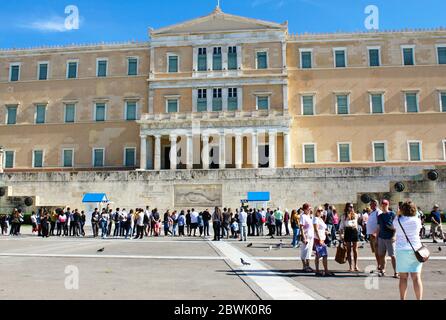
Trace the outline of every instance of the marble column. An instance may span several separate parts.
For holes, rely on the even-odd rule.
[[[236,169],[242,169],[243,163],[243,137],[241,133],[242,132],[236,132],[235,135],[235,147],[236,155],[235,159]]]
[[[222,169],[226,169],[226,136],[224,132],[223,132],[221,133],[220,134],[220,143],[219,152],[220,150],[219,157],[219,168]]]
[[[173,170],[177,170],[177,142],[178,136],[176,135],[170,135],[170,148],[171,146],[170,153],[170,169]]]
[[[141,135],[140,157],[140,170],[147,170],[147,135]]]
[[[192,134],[188,134],[187,137],[187,150],[186,163],[187,169],[191,170],[192,168],[193,170],[193,136]]]
[[[251,160],[253,168],[258,168],[259,166],[259,161],[258,157],[259,153],[258,142],[258,136],[257,132],[253,132],[251,136],[251,151],[252,153]]]
[[[276,145],[277,135],[277,131],[273,130],[272,130],[270,131],[269,132],[269,167],[272,168],[276,168],[277,164],[276,163],[277,154],[276,153]]]
[[[203,170],[208,170],[209,168],[209,135],[207,134],[203,134],[202,137],[203,144],[202,155]]]
[[[155,142],[154,161],[154,170],[157,171],[161,170],[161,135],[155,135]]]
[[[291,166],[291,161],[290,142],[290,133],[288,132],[284,132],[283,135],[284,154],[284,168],[290,168]]]

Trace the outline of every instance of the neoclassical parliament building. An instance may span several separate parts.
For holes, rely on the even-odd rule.
[[[256,169],[257,172],[268,169],[355,168],[433,166],[446,165],[446,33],[445,29],[321,34],[289,34],[287,23],[274,23],[227,14],[218,7],[208,15],[176,25],[150,31],[150,41],[138,43],[86,45],[24,49],[4,49],[0,51],[0,144],[3,148],[3,165],[5,173],[109,171],[175,171]]]

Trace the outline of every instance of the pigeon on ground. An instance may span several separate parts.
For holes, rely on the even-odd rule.
[[[438,251],[441,252],[442,250],[441,246],[440,248],[439,246]]]
[[[243,260],[243,258],[239,259],[241,260],[242,265],[246,266],[250,266],[251,264]]]
[[[253,246],[253,243],[251,243],[246,246],[249,248]]]
[[[97,252],[101,253],[105,251],[105,248],[100,248],[102,249],[97,250]]]

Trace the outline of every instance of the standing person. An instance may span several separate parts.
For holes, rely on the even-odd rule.
[[[150,233],[151,225],[150,221],[151,219],[151,214],[149,206],[146,206],[146,208],[144,212],[144,232],[146,237],[148,237]]]
[[[50,216],[50,226],[51,224],[50,233],[51,236],[55,236],[56,223],[57,223],[58,216],[56,212],[54,211],[53,210]],[[36,221],[36,231],[37,229],[37,219]]]
[[[378,201],[373,198],[370,204],[371,210],[369,214],[368,219],[366,225],[366,229],[367,237],[370,243],[372,253],[375,255],[377,266],[377,271],[381,270],[379,257],[377,248],[378,242],[377,234],[378,228],[378,216],[382,214],[382,211],[378,207]]]
[[[164,215],[163,220],[164,235],[167,237],[170,233],[171,236],[172,232],[170,230],[170,228],[171,214],[169,210],[167,210]]]
[[[7,225],[7,216],[4,214],[0,214],[0,222],[2,235],[7,235],[8,228]],[[37,222],[36,225],[37,227]],[[37,217],[36,218],[37,220]]]
[[[293,239],[291,244],[293,248],[297,248],[299,243],[300,225],[300,212],[301,209],[298,210],[300,211],[293,210],[292,211],[290,219],[291,221],[291,227],[293,231]]]
[[[334,276],[334,274],[328,270],[328,252],[327,247],[325,243],[326,238],[328,234],[327,224],[322,220],[322,214],[325,210],[320,206],[316,211],[315,215],[313,219],[314,232],[315,236],[315,243],[314,248],[315,254],[315,258],[316,276],[323,276],[325,277]],[[324,273],[320,273],[319,261],[322,257],[323,261]],[[325,214],[325,219],[327,216]]]
[[[48,238],[49,236],[50,218],[49,214],[46,210],[43,215],[43,217],[41,221],[42,227],[42,237],[44,238]]]
[[[80,231],[82,236],[85,237],[85,229],[84,229],[86,221],[86,216],[84,211],[81,211],[80,218]]]
[[[368,242],[367,228],[367,224],[369,217],[369,216],[371,212],[371,208],[366,208],[363,214],[362,219],[362,229],[365,239],[366,242]]]
[[[240,237],[240,241],[247,241],[247,217],[248,219],[247,213],[243,210],[245,209],[241,208],[238,219],[239,221],[239,227]]]
[[[256,218],[257,222],[256,229],[257,236],[263,236],[263,226],[264,222],[263,220],[262,211],[260,210],[256,210]]]
[[[121,214],[120,212],[120,208],[116,208],[116,210],[113,216],[115,228],[114,227],[113,237],[115,237],[115,238],[120,236],[120,231],[121,225],[120,218]]]
[[[378,216],[378,226],[377,230],[378,238],[378,253],[380,261],[380,265],[379,276],[385,276],[386,270],[386,252],[391,257],[391,261],[394,272],[394,278],[399,278],[399,275],[396,271],[396,260],[395,255],[396,245],[395,230],[393,223],[396,216],[394,212],[389,209],[390,204],[388,200],[383,200],[381,204],[382,206],[382,214]]]
[[[204,228],[203,218],[203,214],[204,213],[200,212],[198,217],[197,220],[200,236],[201,237],[203,236]]]
[[[312,207],[307,203],[305,203],[302,208],[303,208],[303,213],[300,218],[300,233],[302,237],[302,241],[303,245],[301,247],[301,259],[303,266],[303,271],[307,273],[309,272],[313,272],[313,270],[310,266],[311,255],[314,243],[314,229],[313,222],[311,217],[311,213]]]
[[[212,241],[220,241],[221,235],[220,236],[221,228],[221,223],[223,218],[222,215],[220,208],[217,207],[216,206],[212,215],[212,219],[214,235],[214,240]]]
[[[73,214],[73,221],[74,227],[73,236],[79,237],[81,233],[80,228],[80,214],[78,210],[79,209],[75,209],[74,213]]]
[[[65,229],[66,231],[66,223],[67,219],[66,214],[62,209],[61,212],[58,218],[59,221],[57,233],[57,236],[66,236]]]
[[[439,207],[439,205],[434,205],[433,209],[431,213],[431,228],[430,232],[432,236],[433,240],[433,243],[439,243],[436,239],[436,233],[439,232],[440,236],[444,243],[446,240],[442,227],[441,211]]]
[[[91,225],[92,223],[93,236],[94,238],[98,237],[99,227],[99,222],[100,216],[99,212],[97,208],[95,208],[93,214],[92,212]]]
[[[247,213],[247,227],[248,231],[247,229],[248,236],[252,236],[252,227],[253,223],[252,218],[252,209],[249,209]]]
[[[230,215],[230,211],[226,208],[224,208],[223,212],[222,231],[222,237],[228,239],[229,239],[230,225],[231,221],[229,220],[231,219]]]
[[[111,233],[113,228],[114,220],[114,216],[112,208],[111,210],[110,208],[108,213],[109,215],[107,231],[107,237],[110,237],[111,235]]]
[[[196,233],[198,226],[198,219],[199,213],[193,208],[190,214],[190,225],[191,231],[190,235],[192,236],[192,230],[193,232],[193,236],[196,237]]]
[[[184,237],[185,235],[184,231],[186,223],[185,214],[184,210],[182,210],[178,219],[179,235],[179,237]]]
[[[410,274],[412,280],[415,293],[417,300],[423,300],[423,287],[421,274],[423,265],[417,259],[414,251],[419,250],[422,246],[420,235],[421,227],[421,222],[419,218],[417,218],[417,209],[415,204],[410,201],[407,201],[401,207],[401,215],[394,220],[393,225],[396,231],[396,270],[400,275],[400,282],[399,287],[401,300],[406,300],[407,294],[408,279]]]
[[[125,236],[128,226],[127,222],[128,216],[128,214],[125,208],[124,207],[120,214],[120,223],[121,227],[120,230],[120,236],[123,237]]]
[[[153,213],[152,214],[153,225],[154,235],[155,237],[159,237],[160,233],[160,224],[161,218],[160,220],[160,215],[157,208],[155,208]]]
[[[278,208],[274,213],[275,222],[276,232],[276,236],[282,236],[283,215],[283,214],[280,208]]]
[[[358,243],[359,239],[358,220],[358,216],[355,211],[352,203],[347,203],[345,207],[343,216],[341,217],[340,228],[341,240],[346,244],[347,250],[347,257],[350,267],[349,272],[359,272],[358,261]],[[353,252],[353,261],[352,258],[352,250]]]
[[[334,220],[333,207],[329,205],[328,206],[326,205],[327,210],[326,208],[325,222],[327,226],[328,234],[326,241],[327,246],[331,248],[332,242],[336,240],[336,232],[334,224]]]
[[[274,237],[276,229],[276,220],[272,211],[269,211],[268,219],[269,233],[270,231],[269,237],[270,235],[271,239],[274,239]]]
[[[36,213],[33,211],[31,215],[32,230],[32,234],[34,235],[37,234],[37,220]],[[2,230],[3,228],[3,221],[1,221],[2,225]],[[2,218],[3,220],[3,215]]]
[[[145,213],[144,210],[140,209],[139,208],[136,212],[135,219],[137,232],[135,238],[133,239],[143,239],[144,237],[144,231],[145,227],[144,220]]]
[[[210,232],[210,225],[211,215],[208,209],[207,209],[203,212],[203,216],[204,234],[205,237],[209,237],[210,235],[209,230]]]
[[[109,218],[108,211],[107,213],[104,209],[101,214],[100,221],[100,225],[102,234],[101,235],[103,239],[107,238],[108,228],[107,229],[108,225]]]
[[[285,212],[283,220],[283,223],[285,227],[286,236],[290,236],[289,223],[290,219],[290,215],[288,209],[286,209]]]
[[[186,219],[186,224],[187,236],[190,237],[191,235],[191,211],[189,210],[187,210]],[[194,209],[191,210],[194,211]]]
[[[171,219],[172,221],[172,233],[173,237],[176,237],[178,232],[178,214],[176,210],[172,213]]]

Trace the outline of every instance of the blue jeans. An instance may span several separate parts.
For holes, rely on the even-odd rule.
[[[129,226],[126,231],[126,235],[125,238],[127,239],[129,236],[129,234],[131,238],[132,234],[132,228],[133,227]]]
[[[119,221],[117,221],[115,222],[114,237],[120,236],[120,234],[121,222]]]
[[[102,237],[103,238],[107,236],[108,230],[107,225],[107,221],[103,220],[101,220],[100,225],[101,225]]]
[[[172,230],[173,236],[176,236],[177,232],[177,230],[178,224],[173,224],[173,229]]]
[[[241,225],[240,228],[240,234],[241,238],[240,241],[245,240],[243,241],[247,241],[247,226]]]
[[[293,228],[293,237],[292,246],[296,246],[298,243],[298,238],[300,233],[300,229],[297,227],[295,228]]]

